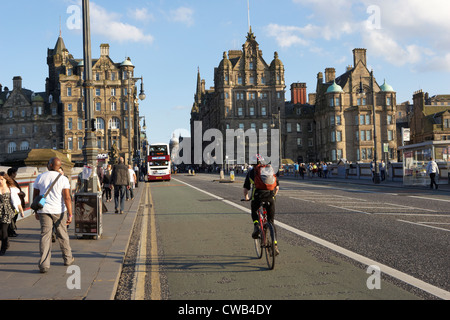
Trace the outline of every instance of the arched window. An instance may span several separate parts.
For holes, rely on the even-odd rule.
[[[12,142],[8,144],[8,154],[11,154],[17,151],[17,147],[16,143]]]
[[[105,130],[105,123],[104,119],[100,118],[97,118],[96,121],[96,129],[99,130]]]
[[[118,129],[116,130],[120,129],[121,125],[120,124],[120,119],[117,118],[113,118],[109,120],[109,129]]]
[[[23,141],[20,146],[20,150],[22,151],[26,151],[30,149],[29,142],[27,141]]]

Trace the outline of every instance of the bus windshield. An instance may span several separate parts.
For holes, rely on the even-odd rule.
[[[152,146],[150,147],[149,156],[153,157],[156,156],[163,156],[168,155],[168,153],[167,146]]]
[[[163,160],[159,161],[151,161],[148,163],[149,167],[153,168],[156,167],[168,167],[169,165],[169,161]]]

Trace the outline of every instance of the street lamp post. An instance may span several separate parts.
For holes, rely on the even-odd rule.
[[[141,90],[138,98],[142,101],[146,99],[145,91],[144,90],[143,77],[139,78],[129,78],[128,83],[128,102],[129,100],[128,107],[128,147],[129,157],[128,162],[131,166],[133,157],[132,139],[131,132],[131,113],[130,92],[130,81],[136,82],[140,80],[141,82]],[[135,127],[134,131],[136,136],[140,135],[139,124],[139,112],[137,107],[134,108]],[[139,147],[137,144],[135,152],[137,155],[137,151]],[[136,102],[132,104],[134,107],[138,103]],[[138,138],[135,140],[139,141]]]
[[[89,0],[83,0],[82,4],[83,16],[83,44],[85,80],[83,84],[85,91],[85,141],[83,149],[84,160],[86,165],[92,168],[92,173],[88,181],[87,190],[95,193],[99,192],[98,187],[98,178],[96,173],[98,152],[97,139],[95,133],[95,123],[93,103],[93,92],[94,86],[92,68],[91,43],[90,28],[90,19]]]
[[[272,123],[271,125],[272,129],[276,127],[275,126],[274,120],[276,117],[278,121],[279,137],[279,142],[278,140],[279,146],[279,160],[278,158],[279,164],[279,171],[281,170],[282,166],[282,158],[283,160],[282,153],[282,140],[281,121],[281,109],[282,108],[278,107],[278,115],[272,115]]]

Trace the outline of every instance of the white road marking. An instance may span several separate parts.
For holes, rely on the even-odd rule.
[[[446,300],[450,300],[450,292],[444,290],[392,268],[341,247],[334,244],[280,222],[276,222],[277,227],[280,227],[295,234],[327,248],[338,253],[348,257],[367,266],[376,265],[386,274],[431,294],[439,298]],[[250,214],[252,210],[224,199],[184,182],[177,179],[173,179],[179,182],[185,184],[185,185],[226,203],[246,213]]]
[[[425,227],[426,227],[443,231],[450,232],[450,230],[448,229],[436,227],[434,226],[430,226],[424,223],[418,223],[409,221],[401,220],[396,220],[398,221],[406,223],[420,226]],[[426,223],[428,223],[427,221]]]
[[[415,196],[408,196],[411,198],[421,199],[435,201],[446,202],[450,202],[450,200],[443,199],[439,199],[427,197]]]

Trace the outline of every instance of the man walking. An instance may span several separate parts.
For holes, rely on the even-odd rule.
[[[381,181],[385,181],[386,177],[386,165],[383,159],[380,163],[379,166],[381,177]]]
[[[52,246],[52,232],[54,227],[55,229],[57,238],[59,242],[63,257],[65,266],[71,266],[74,260],[69,241],[69,237],[67,227],[72,221],[72,203],[70,191],[70,185],[69,180],[58,172],[61,167],[61,160],[58,158],[52,158],[48,163],[47,167],[49,171],[38,176],[34,184],[33,199],[40,195],[44,195],[55,180],[56,182],[48,195],[44,207],[36,213],[36,219],[40,221],[41,228],[40,247],[40,254],[39,269],[41,273],[46,273],[50,267],[51,252]]]
[[[128,168],[129,173],[130,177],[130,183],[129,187],[127,191],[127,195],[126,200],[134,200],[134,193],[133,189],[135,188],[135,184],[137,180],[136,177],[135,171],[133,170],[131,165],[129,165]]]
[[[430,189],[433,189],[433,184],[438,190],[438,186],[435,180],[436,179],[436,175],[439,174],[439,169],[437,164],[432,157],[430,160],[426,168],[426,171],[427,173],[430,177],[431,181],[430,185]]]
[[[119,203],[120,205],[120,214],[123,214],[127,189],[130,185],[130,177],[129,173],[128,168],[124,163],[124,158],[120,156],[119,160],[119,164],[114,165],[111,177],[112,184],[114,187],[115,212],[115,214],[119,213]]]

